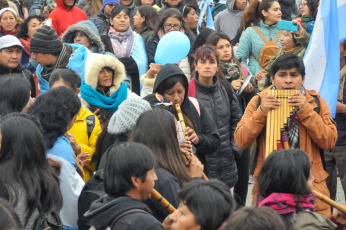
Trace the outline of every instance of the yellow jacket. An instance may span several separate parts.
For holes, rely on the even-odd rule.
[[[81,153],[87,152],[89,153],[89,157],[87,158],[92,158],[93,155],[96,149],[96,144],[98,137],[100,134],[102,130],[101,129],[100,123],[98,119],[93,113],[82,107],[81,107],[73,126],[69,131],[74,137],[76,142],[81,146]],[[96,164],[94,163],[92,164],[88,163],[83,167],[84,173],[84,181],[87,182],[91,177],[96,169]],[[94,116],[95,118],[94,127],[90,136],[90,138],[88,138],[87,127],[87,123],[86,118],[90,116]]]

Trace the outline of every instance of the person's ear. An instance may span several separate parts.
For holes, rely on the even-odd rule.
[[[266,17],[268,13],[264,10],[261,11],[261,12],[264,17]]]
[[[194,67],[196,70],[197,67],[196,62],[194,62]]]
[[[78,94],[80,94],[81,91],[80,88],[78,88],[74,91]]]
[[[131,179],[132,183],[135,188],[138,188],[140,184],[141,180],[140,178],[132,176]]]

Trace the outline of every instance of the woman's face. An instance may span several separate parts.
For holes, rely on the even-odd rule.
[[[180,3],[182,0],[165,0],[165,1],[169,6],[173,8],[177,8],[177,7]]]
[[[74,36],[73,42],[76,43],[80,44],[88,48],[89,49],[93,48],[92,47],[90,39],[87,37],[85,33],[78,31],[77,31]]]
[[[281,9],[279,3],[275,1],[276,2],[273,2],[270,8],[266,11],[262,10],[262,13],[265,18],[265,24],[270,25],[274,24],[280,21],[282,16]]]
[[[141,5],[148,5],[152,6],[154,2],[154,0],[141,0]]]
[[[112,86],[113,82],[113,71],[110,70],[106,68],[103,68],[100,72],[98,76],[98,84],[97,89],[102,90],[103,90],[108,87]]]
[[[143,15],[142,17],[140,13],[137,9],[137,12],[135,16],[133,17],[134,21],[134,26],[137,28],[142,28],[142,26],[145,21],[145,17]]]
[[[302,0],[302,1],[299,6],[299,9],[302,16],[310,16],[311,12],[310,14],[310,9],[307,4],[307,0]]]
[[[217,60],[215,56],[212,56],[211,59],[203,58],[198,60],[196,65],[195,66],[198,73],[199,78],[213,78],[215,75],[218,69],[218,65]]]
[[[163,96],[167,98],[168,100],[174,104],[178,104],[181,105],[184,100],[185,94],[185,89],[181,82],[177,82],[171,89],[167,90],[163,93]]]
[[[216,47],[215,47],[218,53],[220,61],[223,62],[229,62],[232,57],[232,47],[229,41],[225,39],[219,39],[219,40],[216,45]]]
[[[284,31],[283,34],[280,39],[282,47],[283,50],[286,51],[292,49],[296,47],[296,45],[293,40],[292,34],[288,31]]]
[[[173,221],[171,228],[173,230],[200,230],[201,228],[201,226],[196,223],[195,217],[193,213],[188,209],[188,207],[181,202],[178,209],[171,215],[171,217]]]
[[[115,31],[119,32],[123,32],[127,31],[130,25],[130,19],[129,15],[126,14],[125,11],[121,11],[118,15],[114,16],[111,20],[110,18],[110,23],[113,27]]]
[[[165,34],[172,31],[180,31],[181,27],[181,23],[179,19],[172,17],[168,17],[170,18],[167,18],[164,24],[164,32]]]
[[[12,12],[8,11],[5,11],[2,15],[0,20],[0,24],[3,30],[9,32],[14,32],[16,29],[17,24],[17,20],[15,16]]]
[[[196,29],[198,24],[198,21],[199,17],[196,12],[192,7],[189,13],[188,13],[186,17],[183,18],[184,21],[187,28],[192,29]]]
[[[36,18],[32,18],[28,23],[28,31],[27,35],[28,35],[30,39],[32,36],[36,31],[39,27],[43,26],[43,22],[40,21]]]

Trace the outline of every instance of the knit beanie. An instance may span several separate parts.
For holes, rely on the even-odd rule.
[[[113,3],[120,4],[120,0],[104,0],[103,3],[103,10],[107,4]]]
[[[59,52],[63,49],[63,44],[59,38],[59,37],[53,28],[49,26],[45,25],[37,29],[37,31],[35,32],[30,40],[30,51],[32,52],[50,54],[54,53]]]
[[[118,109],[112,116],[109,122],[108,127],[107,129],[110,134],[119,134],[124,133],[128,131],[131,131],[135,125],[139,117],[143,112],[151,110],[151,108],[150,104],[146,100],[142,99],[139,97],[132,97],[127,99],[122,103],[121,103]]]

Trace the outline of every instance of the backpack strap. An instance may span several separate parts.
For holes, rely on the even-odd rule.
[[[276,43],[282,33],[282,30],[280,30],[275,38],[273,42]]]
[[[197,99],[193,97],[189,97],[190,100],[196,109],[200,118],[201,115],[199,103]]]
[[[259,29],[257,27],[253,26],[250,27],[253,28],[259,35],[263,40],[266,44],[268,41],[264,35],[263,36],[263,32],[262,34]]]
[[[196,86],[195,79],[192,79],[189,83],[188,96],[190,97],[194,97],[192,98],[196,97]]]
[[[230,85],[227,81],[219,79],[219,80],[221,84],[225,89],[228,95],[230,105],[231,105],[234,99],[234,92]]]
[[[120,219],[125,216],[129,214],[138,212],[143,213],[149,214],[149,213],[141,209],[133,209],[126,211],[119,215],[114,219],[109,227],[112,229],[113,225]]]
[[[86,118],[87,129],[88,139],[89,139],[93,130],[95,126],[95,115],[91,115]]]

